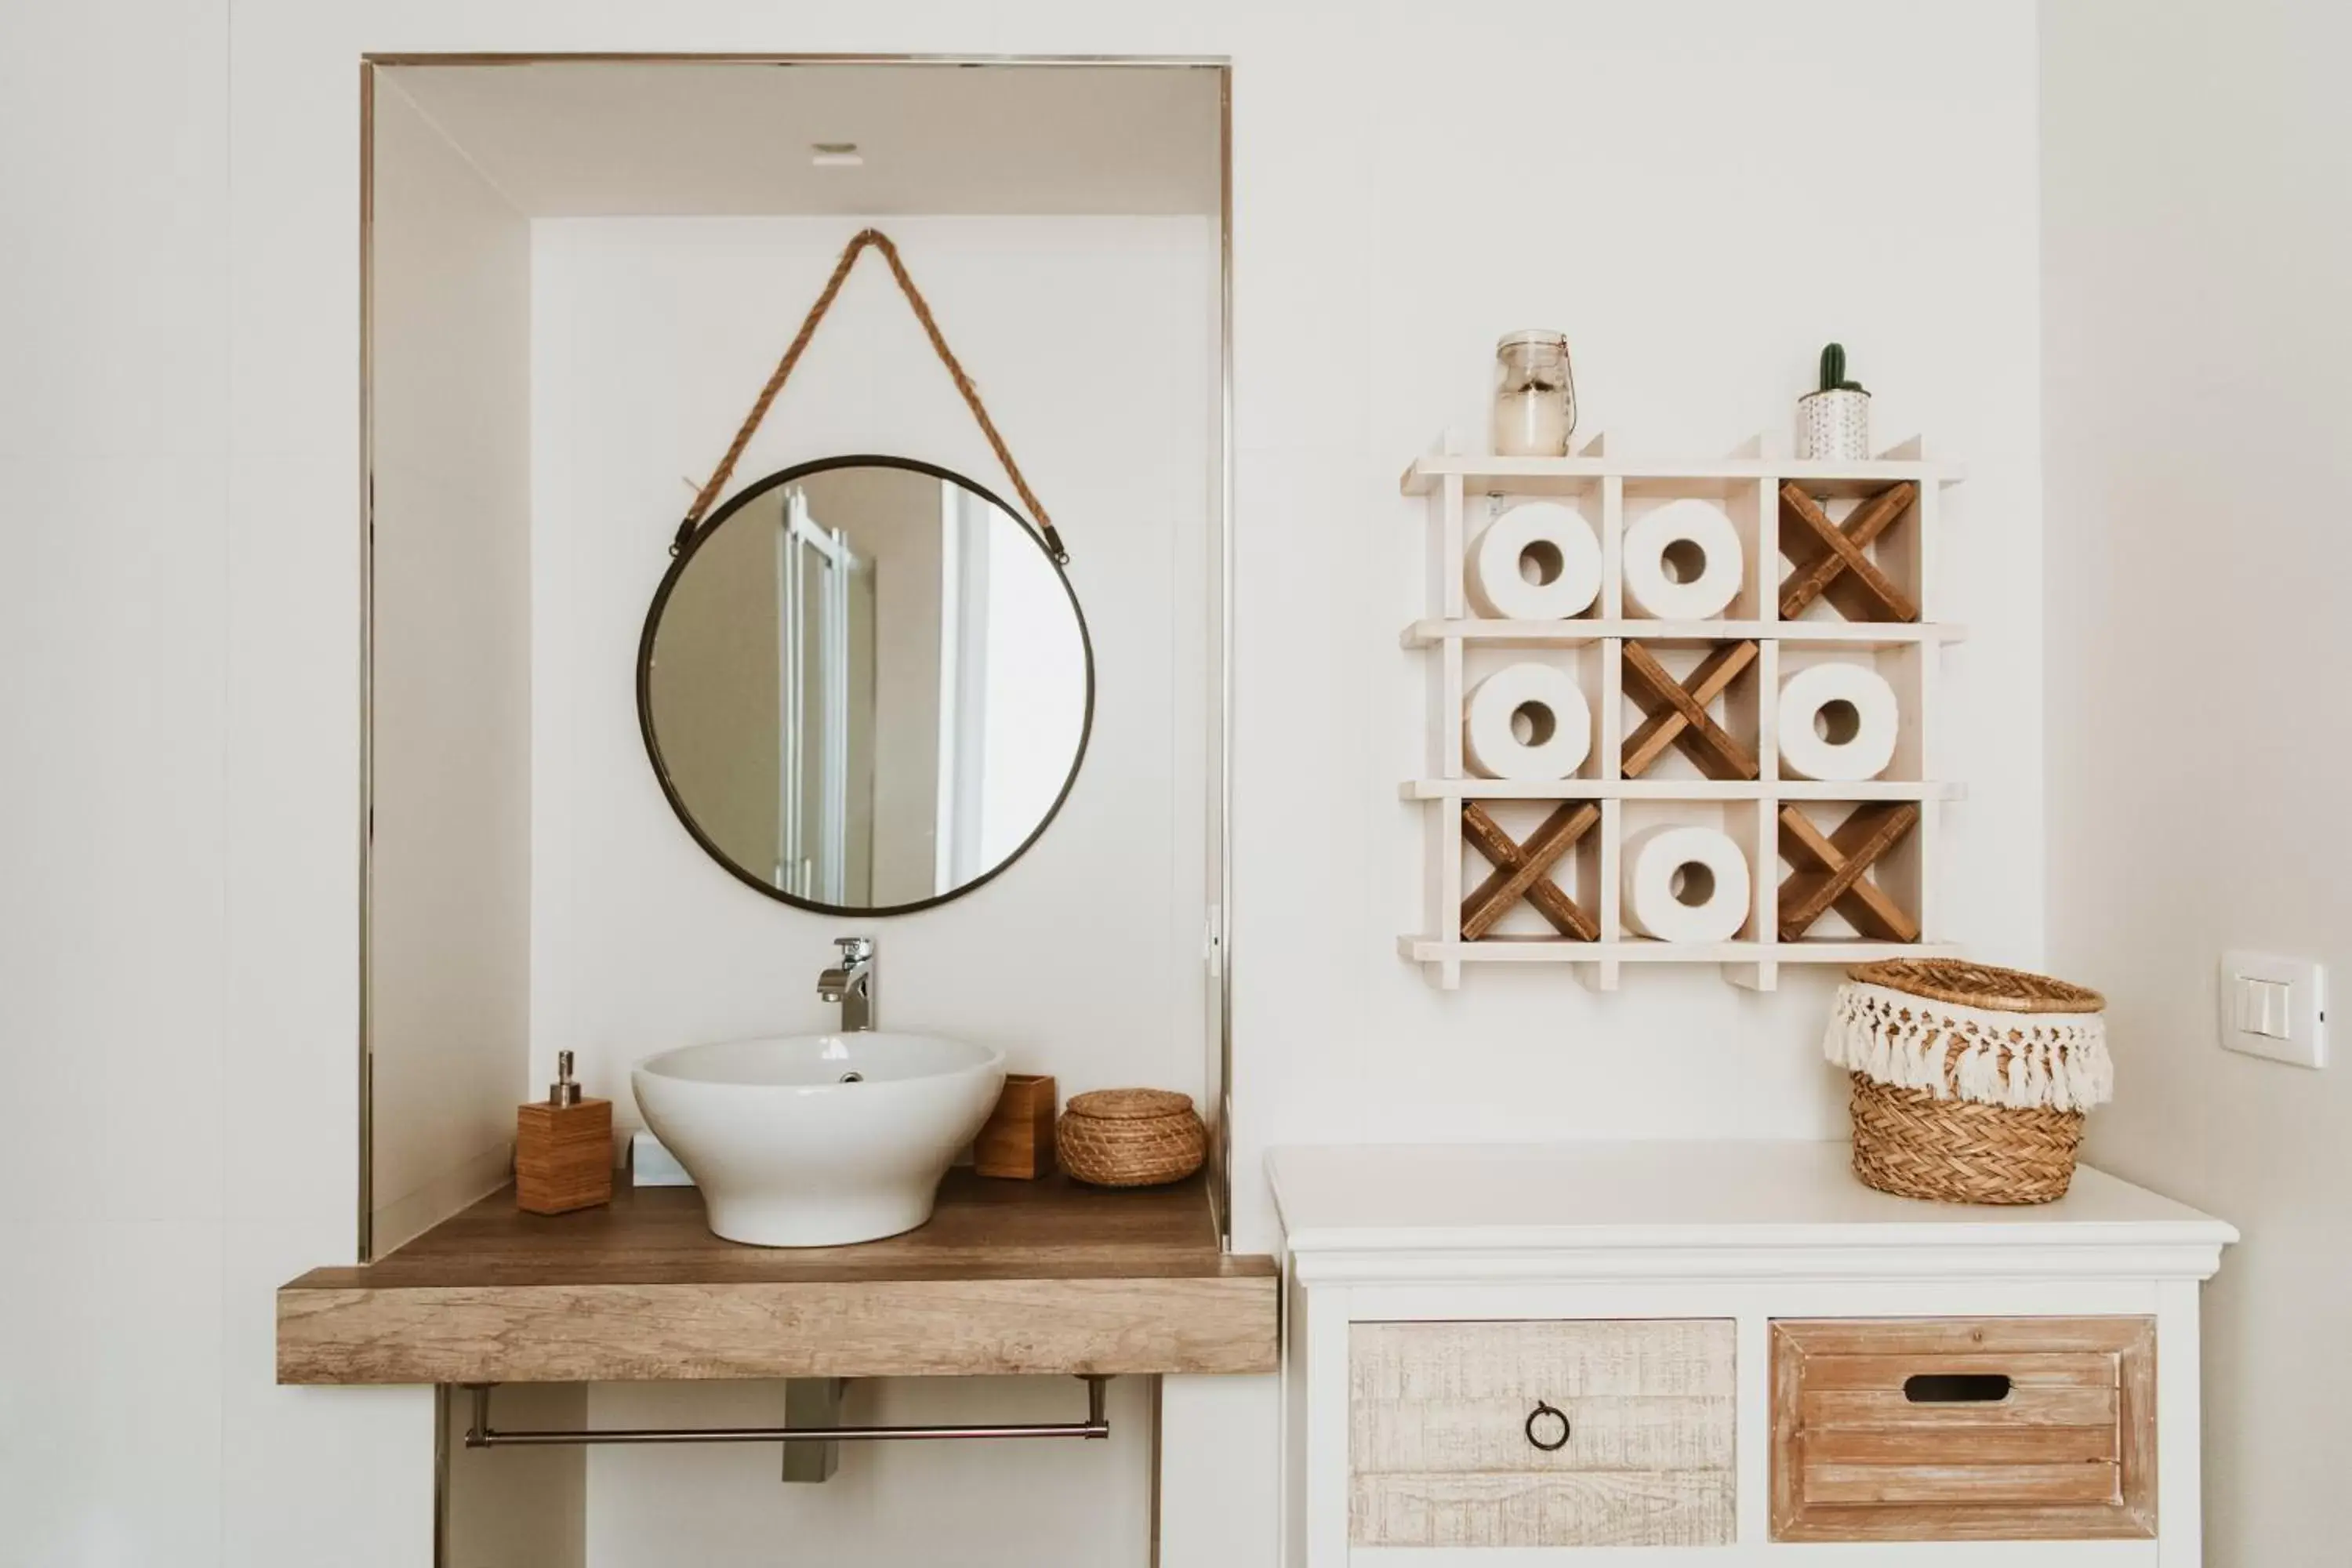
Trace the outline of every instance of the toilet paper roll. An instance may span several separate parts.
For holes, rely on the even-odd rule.
[[[1715,942],[1734,939],[1750,913],[1749,867],[1738,846],[1727,834],[1708,826],[1683,826],[1654,828],[1630,837],[1623,850],[1623,918],[1637,933],[1672,942]]]
[[[1485,778],[1549,781],[1567,777],[1586,760],[1591,742],[1591,718],[1588,701],[1571,676],[1556,667],[1530,662],[1510,666],[1477,683],[1467,698],[1464,725],[1465,760],[1471,772]]]
[[[1685,498],[1671,500],[1641,516],[1626,529],[1622,543],[1624,587],[1633,605],[1650,616],[1672,620],[1696,620],[1717,616],[1738,594],[1744,572],[1742,543],[1726,514],[1706,500]]]
[[[1602,578],[1602,553],[1593,527],[1575,508],[1560,502],[1545,500],[1523,503],[1498,516],[1472,545],[1466,563],[1465,586],[1471,601],[1482,615],[1502,618],[1536,620],[1567,618],[1581,615],[1598,598]]]
[[[1829,662],[1804,668],[1782,680],[1777,710],[1777,744],[1786,774],[1818,781],[1857,781],[1874,778],[1890,764],[1896,743],[1898,721],[1897,700],[1888,682],[1869,666],[1849,662]]]

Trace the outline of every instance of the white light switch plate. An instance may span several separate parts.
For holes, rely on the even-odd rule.
[[[2226,1049],[2312,1068],[2323,1068],[2326,1064],[2325,971],[2315,962],[2234,950],[2222,955],[2218,985],[2221,1043]]]

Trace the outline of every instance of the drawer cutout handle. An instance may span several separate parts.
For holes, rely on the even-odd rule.
[[[1570,1421],[1563,1412],[1540,1400],[1526,1419],[1525,1431],[1528,1442],[1538,1450],[1555,1452],[1567,1446],[1571,1434]]]
[[[1902,1385],[1906,1400],[1913,1404],[1987,1404],[2005,1402],[2011,1391],[2011,1379],[2006,1374],[1979,1373],[1925,1373],[1908,1377]]]

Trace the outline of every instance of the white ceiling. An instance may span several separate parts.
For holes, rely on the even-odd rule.
[[[988,214],[1215,214],[1221,205],[1220,73],[1181,67],[547,62],[518,65],[388,66],[378,78],[406,96],[523,212],[531,216],[599,216]],[[863,167],[814,167],[810,156],[816,142],[856,142]]]

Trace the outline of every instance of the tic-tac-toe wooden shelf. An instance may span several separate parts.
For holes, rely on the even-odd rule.
[[[1402,491],[1428,501],[1430,614],[1403,629],[1403,647],[1431,652],[1429,774],[1404,782],[1402,798],[1425,804],[1427,924],[1399,941],[1399,952],[1450,990],[1469,963],[1557,963],[1600,990],[1616,989],[1625,964],[1710,963],[1743,987],[1774,990],[1785,964],[1845,964],[1889,957],[1949,953],[1937,898],[1941,808],[1964,792],[1934,772],[1933,722],[1941,648],[1967,634],[1948,619],[1937,569],[1942,492],[1964,476],[1913,441],[1863,463],[1810,461],[1778,456],[1762,438],[1727,458],[1690,460],[1620,458],[1598,437],[1569,458],[1537,458],[1447,453],[1421,458],[1403,474]],[[1586,616],[1546,622],[1481,617],[1465,594],[1465,549],[1499,509],[1529,498],[1573,500],[1596,528],[1603,555],[1601,596]],[[1465,764],[1461,718],[1475,676],[1520,655],[1562,662],[1576,673],[1596,716],[1593,752],[1572,778],[1530,782],[1471,777]],[[1748,860],[1754,906],[1737,941],[1681,944],[1640,937],[1621,911],[1622,857],[1630,831],[1685,817],[1730,834]],[[1881,777],[1854,783],[1781,778],[1775,709],[1783,672],[1827,659],[1863,659],[1885,674],[1899,698],[1896,756]],[[1650,619],[1623,593],[1622,547],[1629,512],[1685,496],[1719,503],[1742,542],[1744,583],[1721,619]],[[1686,702],[1661,682],[1686,683],[1708,700]],[[1629,735],[1641,776],[1624,776]]]

